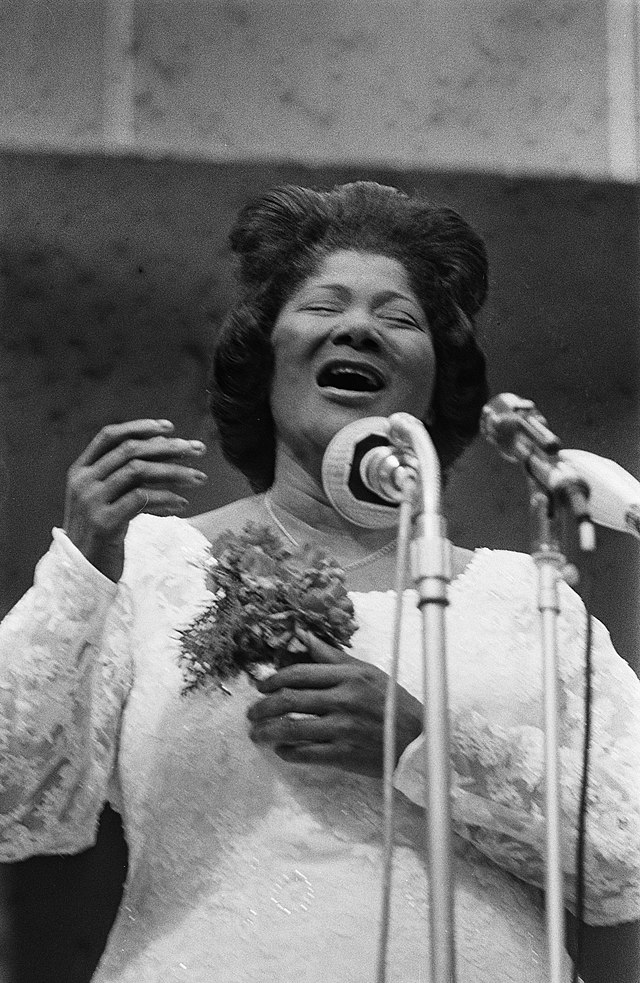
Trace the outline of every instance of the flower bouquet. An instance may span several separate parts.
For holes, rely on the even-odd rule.
[[[347,647],[356,628],[353,606],[344,586],[344,574],[340,567],[320,550],[308,545],[295,552],[285,546],[269,528],[249,523],[240,534],[226,532],[214,541],[206,565],[206,585],[212,596],[211,601],[187,629],[182,630],[180,659],[185,679],[184,693],[214,681],[220,687],[243,671],[256,680],[289,664],[308,660],[305,646],[296,633],[303,628],[331,645]]]

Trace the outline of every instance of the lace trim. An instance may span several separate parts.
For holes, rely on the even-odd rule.
[[[76,852],[92,844],[116,750],[120,710],[133,679],[127,639],[131,616],[131,601],[125,586],[112,584],[91,566],[61,531],[55,530],[53,546],[37,566],[34,585],[0,625],[0,762],[0,857],[11,862],[39,852]]]
[[[535,606],[536,572],[532,561],[524,554],[484,553],[486,561],[469,570],[464,584],[480,591],[471,608],[465,603],[465,615],[474,620],[484,657],[512,659],[515,676],[522,664],[522,691],[513,697],[522,700],[522,724],[501,726],[499,707],[492,716],[467,705],[452,717],[453,812],[456,830],[492,860],[529,883],[543,888],[545,845],[544,802],[544,741],[541,706],[541,670],[533,691],[524,671],[540,664],[538,616]],[[616,655],[605,627],[596,622],[593,641],[594,687],[592,742],[585,866],[586,882],[586,920],[594,924],[613,924],[640,916],[640,796],[638,774],[640,759],[640,683],[630,667]],[[585,617],[581,599],[566,585],[562,583],[559,634],[561,692],[560,764],[565,880],[568,904],[575,900],[574,870],[582,763]],[[395,786],[415,802],[425,806],[422,738],[406,749],[396,771]]]

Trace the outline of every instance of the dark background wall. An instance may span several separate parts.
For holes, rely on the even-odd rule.
[[[632,186],[567,179],[512,178],[471,173],[442,173],[256,164],[232,165],[72,156],[6,154],[0,158],[0,180],[5,191],[2,248],[3,277],[0,388],[5,493],[0,532],[0,605],[10,606],[30,583],[34,562],[47,547],[52,525],[61,522],[66,469],[103,424],[142,415],[169,415],[183,434],[203,436],[209,444],[209,487],[193,496],[194,513],[247,492],[237,475],[218,457],[206,410],[206,375],[210,342],[234,291],[225,238],[235,213],[245,199],[273,185],[291,180],[323,186],[361,176],[395,184],[457,207],[486,237],[492,270],[490,296],[481,324],[493,391],[511,391],[534,399],[566,446],[582,447],[616,460],[633,473],[640,474],[638,190]],[[447,495],[451,537],[462,544],[526,549],[528,545],[524,484],[518,469],[501,461],[490,447],[479,444],[461,463]],[[632,658],[638,636],[629,605],[622,604],[608,572],[598,602],[624,651]],[[636,555],[625,539],[614,538],[617,558]],[[627,582],[627,560],[618,575]]]
[[[61,524],[65,471],[102,424],[140,416],[168,416],[185,436],[203,436],[208,443],[209,488],[193,496],[193,514],[246,493],[246,486],[220,458],[206,414],[206,372],[210,340],[233,293],[225,238],[235,212],[247,198],[275,184],[290,181],[324,186],[362,176],[428,194],[433,200],[457,207],[487,239],[492,270],[491,293],[482,324],[493,392],[511,391],[534,399],[566,447],[582,447],[615,460],[640,476],[638,190],[630,185],[572,179],[513,178],[466,172],[397,171],[267,164],[223,164],[75,155],[5,153],[0,159],[0,182],[3,188],[0,400],[4,498],[0,522],[0,602],[4,611],[28,588],[37,558],[47,549],[52,525]],[[100,847],[76,859],[36,859],[8,868],[22,980],[82,980],[94,965],[117,898],[125,857],[112,814],[106,817]],[[525,483],[520,472],[480,442],[460,463],[447,494],[450,536],[461,545],[529,549]],[[601,533],[592,610],[608,624],[619,650],[639,670],[638,544],[621,534]],[[58,903],[65,896],[81,900],[68,906]]]

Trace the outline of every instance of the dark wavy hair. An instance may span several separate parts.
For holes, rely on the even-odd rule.
[[[210,405],[224,456],[243,473],[255,491],[264,491],[274,482],[275,436],[270,404],[273,358],[270,336],[281,307],[306,278],[314,274],[328,254],[345,249],[384,255],[401,262],[427,318],[436,357],[436,376],[429,421],[425,420],[445,474],[478,432],[481,409],[488,396],[484,356],[476,339],[474,320],[485,299],[487,287],[487,258],[483,240],[454,209],[434,206],[419,196],[410,196],[397,189],[371,182],[356,182],[321,191],[290,185],[280,187],[247,204],[241,211],[228,239],[239,262],[240,300],[225,318],[214,351],[209,387]]]

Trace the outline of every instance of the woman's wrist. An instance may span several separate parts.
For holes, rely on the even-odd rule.
[[[54,527],[53,534],[54,545],[61,550],[65,561],[65,567],[69,573],[73,573],[74,579],[97,597],[112,596],[115,592],[116,581],[101,569],[97,564],[93,562],[73,539],[69,535],[65,529]]]

